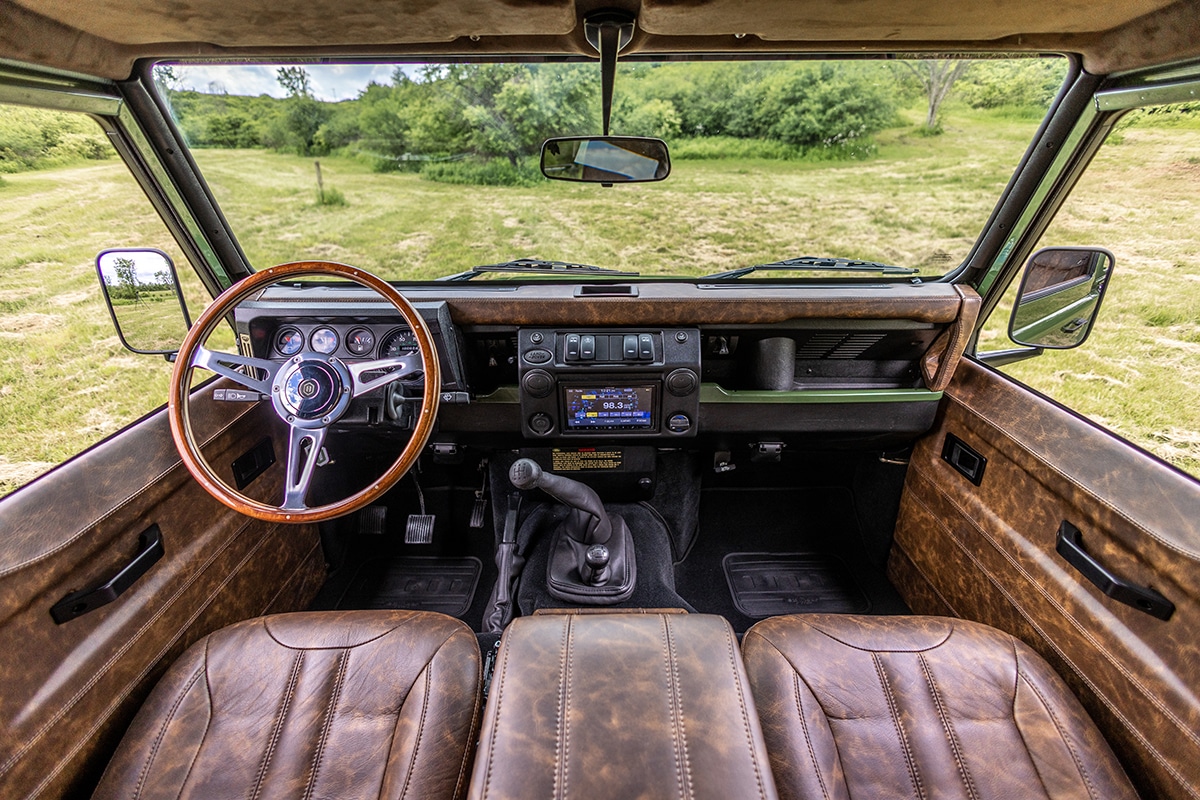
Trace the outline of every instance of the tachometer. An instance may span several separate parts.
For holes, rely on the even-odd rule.
[[[381,348],[380,357],[384,358],[405,356],[417,351],[418,347],[415,335],[410,329],[402,328],[391,332],[384,338]]]
[[[302,334],[294,328],[288,327],[279,330],[275,338],[275,347],[278,352],[285,356],[291,356],[299,352],[303,346],[304,340]]]

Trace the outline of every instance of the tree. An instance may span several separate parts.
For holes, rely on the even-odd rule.
[[[139,284],[137,277],[135,262],[131,259],[126,257],[113,258],[113,267],[116,283],[116,291],[112,293],[116,297],[132,300],[136,303],[141,303]]]
[[[288,93],[289,97],[312,97],[311,77],[303,67],[282,67],[277,70],[277,81]]]
[[[964,75],[970,66],[970,62],[963,60],[944,60],[927,59],[915,61],[899,61],[914,75],[921,85],[927,98],[927,112],[924,125],[928,132],[940,132],[940,123],[939,114],[941,105],[956,81]]]
[[[285,146],[296,151],[300,155],[308,155],[320,152],[322,148],[315,146],[317,132],[330,116],[327,107],[312,97],[311,77],[303,67],[283,67],[277,70],[277,81],[288,93],[283,118],[285,133],[283,137]]]

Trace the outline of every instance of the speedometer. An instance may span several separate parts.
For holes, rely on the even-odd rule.
[[[410,329],[403,328],[390,332],[383,340],[380,353],[381,358],[401,357],[412,354],[418,350],[418,346],[415,335]]]

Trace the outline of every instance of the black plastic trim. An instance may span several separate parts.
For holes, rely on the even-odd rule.
[[[158,525],[153,524],[139,536],[138,551],[134,558],[114,575],[96,586],[68,594],[50,608],[50,613],[56,624],[62,624],[111,603],[127,590],[164,555],[162,535]]]

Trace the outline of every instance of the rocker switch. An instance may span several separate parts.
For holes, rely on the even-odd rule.
[[[581,336],[577,334],[569,334],[566,338],[566,360],[571,361],[578,360],[580,357]]]
[[[653,360],[654,356],[653,351],[653,339],[651,334],[645,333],[639,335],[638,339],[639,345],[639,360]]]
[[[580,338],[580,343],[579,356],[581,360],[593,360],[595,357],[595,335],[582,335]]]
[[[623,338],[623,356],[625,360],[637,360],[639,352],[638,335],[634,334],[626,334]]]

